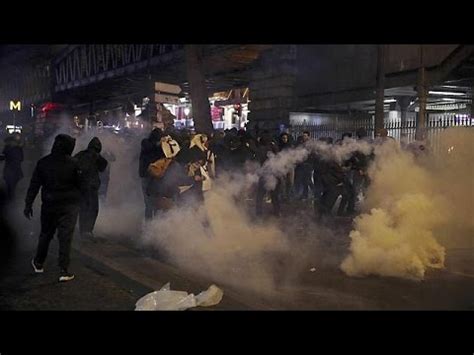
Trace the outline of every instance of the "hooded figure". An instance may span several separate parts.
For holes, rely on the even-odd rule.
[[[149,194],[150,177],[148,173],[148,169],[149,165],[160,159],[165,157],[161,144],[161,140],[163,133],[160,128],[153,129],[148,138],[142,140],[139,161],[139,175],[142,181],[142,190],[144,198],[145,208],[145,219],[150,220],[153,216],[155,209],[153,198]]]
[[[60,273],[59,282],[73,280],[74,275],[68,272],[70,250],[74,230],[80,206],[81,196],[86,190],[86,184],[77,161],[71,157],[75,144],[75,139],[69,135],[61,134],[56,136],[51,153],[45,157],[39,160],[34,170],[26,196],[24,214],[29,220],[33,215],[33,203],[40,189],[42,202],[41,211],[41,231],[36,255],[32,261],[32,265],[36,273],[43,273],[43,265],[48,253],[49,244],[57,230],[57,235],[59,242],[59,261]]]
[[[99,173],[104,172],[108,164],[106,159],[101,156],[102,145],[100,141],[96,136],[90,142],[86,150],[81,151],[75,156],[87,185],[87,191],[82,197],[81,207],[79,217],[79,226],[80,232],[83,237],[93,237],[93,229],[98,215],[99,207],[98,193],[100,186],[100,180]]]
[[[159,159],[165,157],[161,148],[161,138],[164,136],[160,128],[153,129],[148,138],[142,140],[141,144],[141,148],[139,162],[139,177],[143,178],[147,177],[147,170],[149,165]]]
[[[106,168],[105,171],[99,174],[100,180],[99,197],[104,204],[107,196],[108,186],[110,180],[111,166],[110,168],[111,163],[116,161],[116,158],[112,151],[106,151],[102,154],[105,159],[106,159],[108,163]]]
[[[23,161],[23,148],[21,140],[21,136],[17,133],[15,134],[5,139],[5,146],[3,152],[4,153],[0,156],[0,160],[4,160],[5,164],[3,172],[3,177],[6,185],[6,189],[7,199],[9,200],[13,199],[15,190],[18,183],[23,177],[23,174],[21,164]]]

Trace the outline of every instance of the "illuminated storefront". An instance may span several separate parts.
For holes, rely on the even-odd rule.
[[[235,89],[225,92],[218,92],[209,98],[210,105],[211,117],[214,129],[219,130],[230,129],[234,128],[239,129],[245,129],[248,119],[249,110],[248,109],[248,89]],[[180,98],[179,104],[164,104],[164,107],[167,109],[176,117],[174,121],[175,125],[178,129],[182,129],[186,128],[190,129],[194,128],[194,123],[192,115],[192,106],[189,98]]]

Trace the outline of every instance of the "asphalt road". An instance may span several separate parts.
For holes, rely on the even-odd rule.
[[[18,241],[12,261],[4,271],[5,278],[0,281],[0,310],[133,310],[138,299],[147,293],[160,288],[167,282],[171,283],[172,289],[188,291],[196,294],[215,283],[224,290],[224,298],[219,305],[204,309],[211,310],[442,310],[474,310],[474,248],[447,249],[446,269],[429,271],[424,281],[419,282],[394,278],[378,277],[352,278],[340,271],[338,266],[347,251],[348,241],[347,234],[351,224],[349,219],[337,219],[329,222],[326,228],[318,227],[318,237],[313,237],[315,229],[308,218],[309,206],[299,205],[281,219],[280,225],[292,238],[313,241],[315,252],[300,260],[294,255],[284,256],[280,268],[275,270],[274,285],[271,289],[243,288],[229,279],[214,279],[206,274],[191,272],[171,264],[152,251],[139,248],[131,241],[119,240],[112,235],[98,243],[74,241],[71,269],[76,275],[76,280],[63,284],[57,283],[58,271],[56,264],[57,240],[53,241],[44,275],[33,275],[30,262],[35,250],[38,225],[37,214],[33,222],[27,222],[18,215],[11,218],[15,223]],[[291,265],[291,276],[285,274],[287,265]],[[314,249],[310,244],[306,244],[306,249]],[[17,211],[22,210],[17,206],[11,208]]]

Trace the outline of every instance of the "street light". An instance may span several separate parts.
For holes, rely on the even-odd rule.
[[[185,107],[184,109],[185,119],[185,128],[187,128],[187,125],[188,117],[190,113],[190,111],[189,107]]]

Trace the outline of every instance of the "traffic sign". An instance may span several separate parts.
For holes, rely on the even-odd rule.
[[[179,98],[178,96],[162,94],[155,94],[155,102],[161,103],[165,103],[178,105],[180,102],[179,103]]]
[[[181,90],[180,86],[161,82],[155,82],[155,91],[163,93],[175,94],[179,94],[181,91]]]

